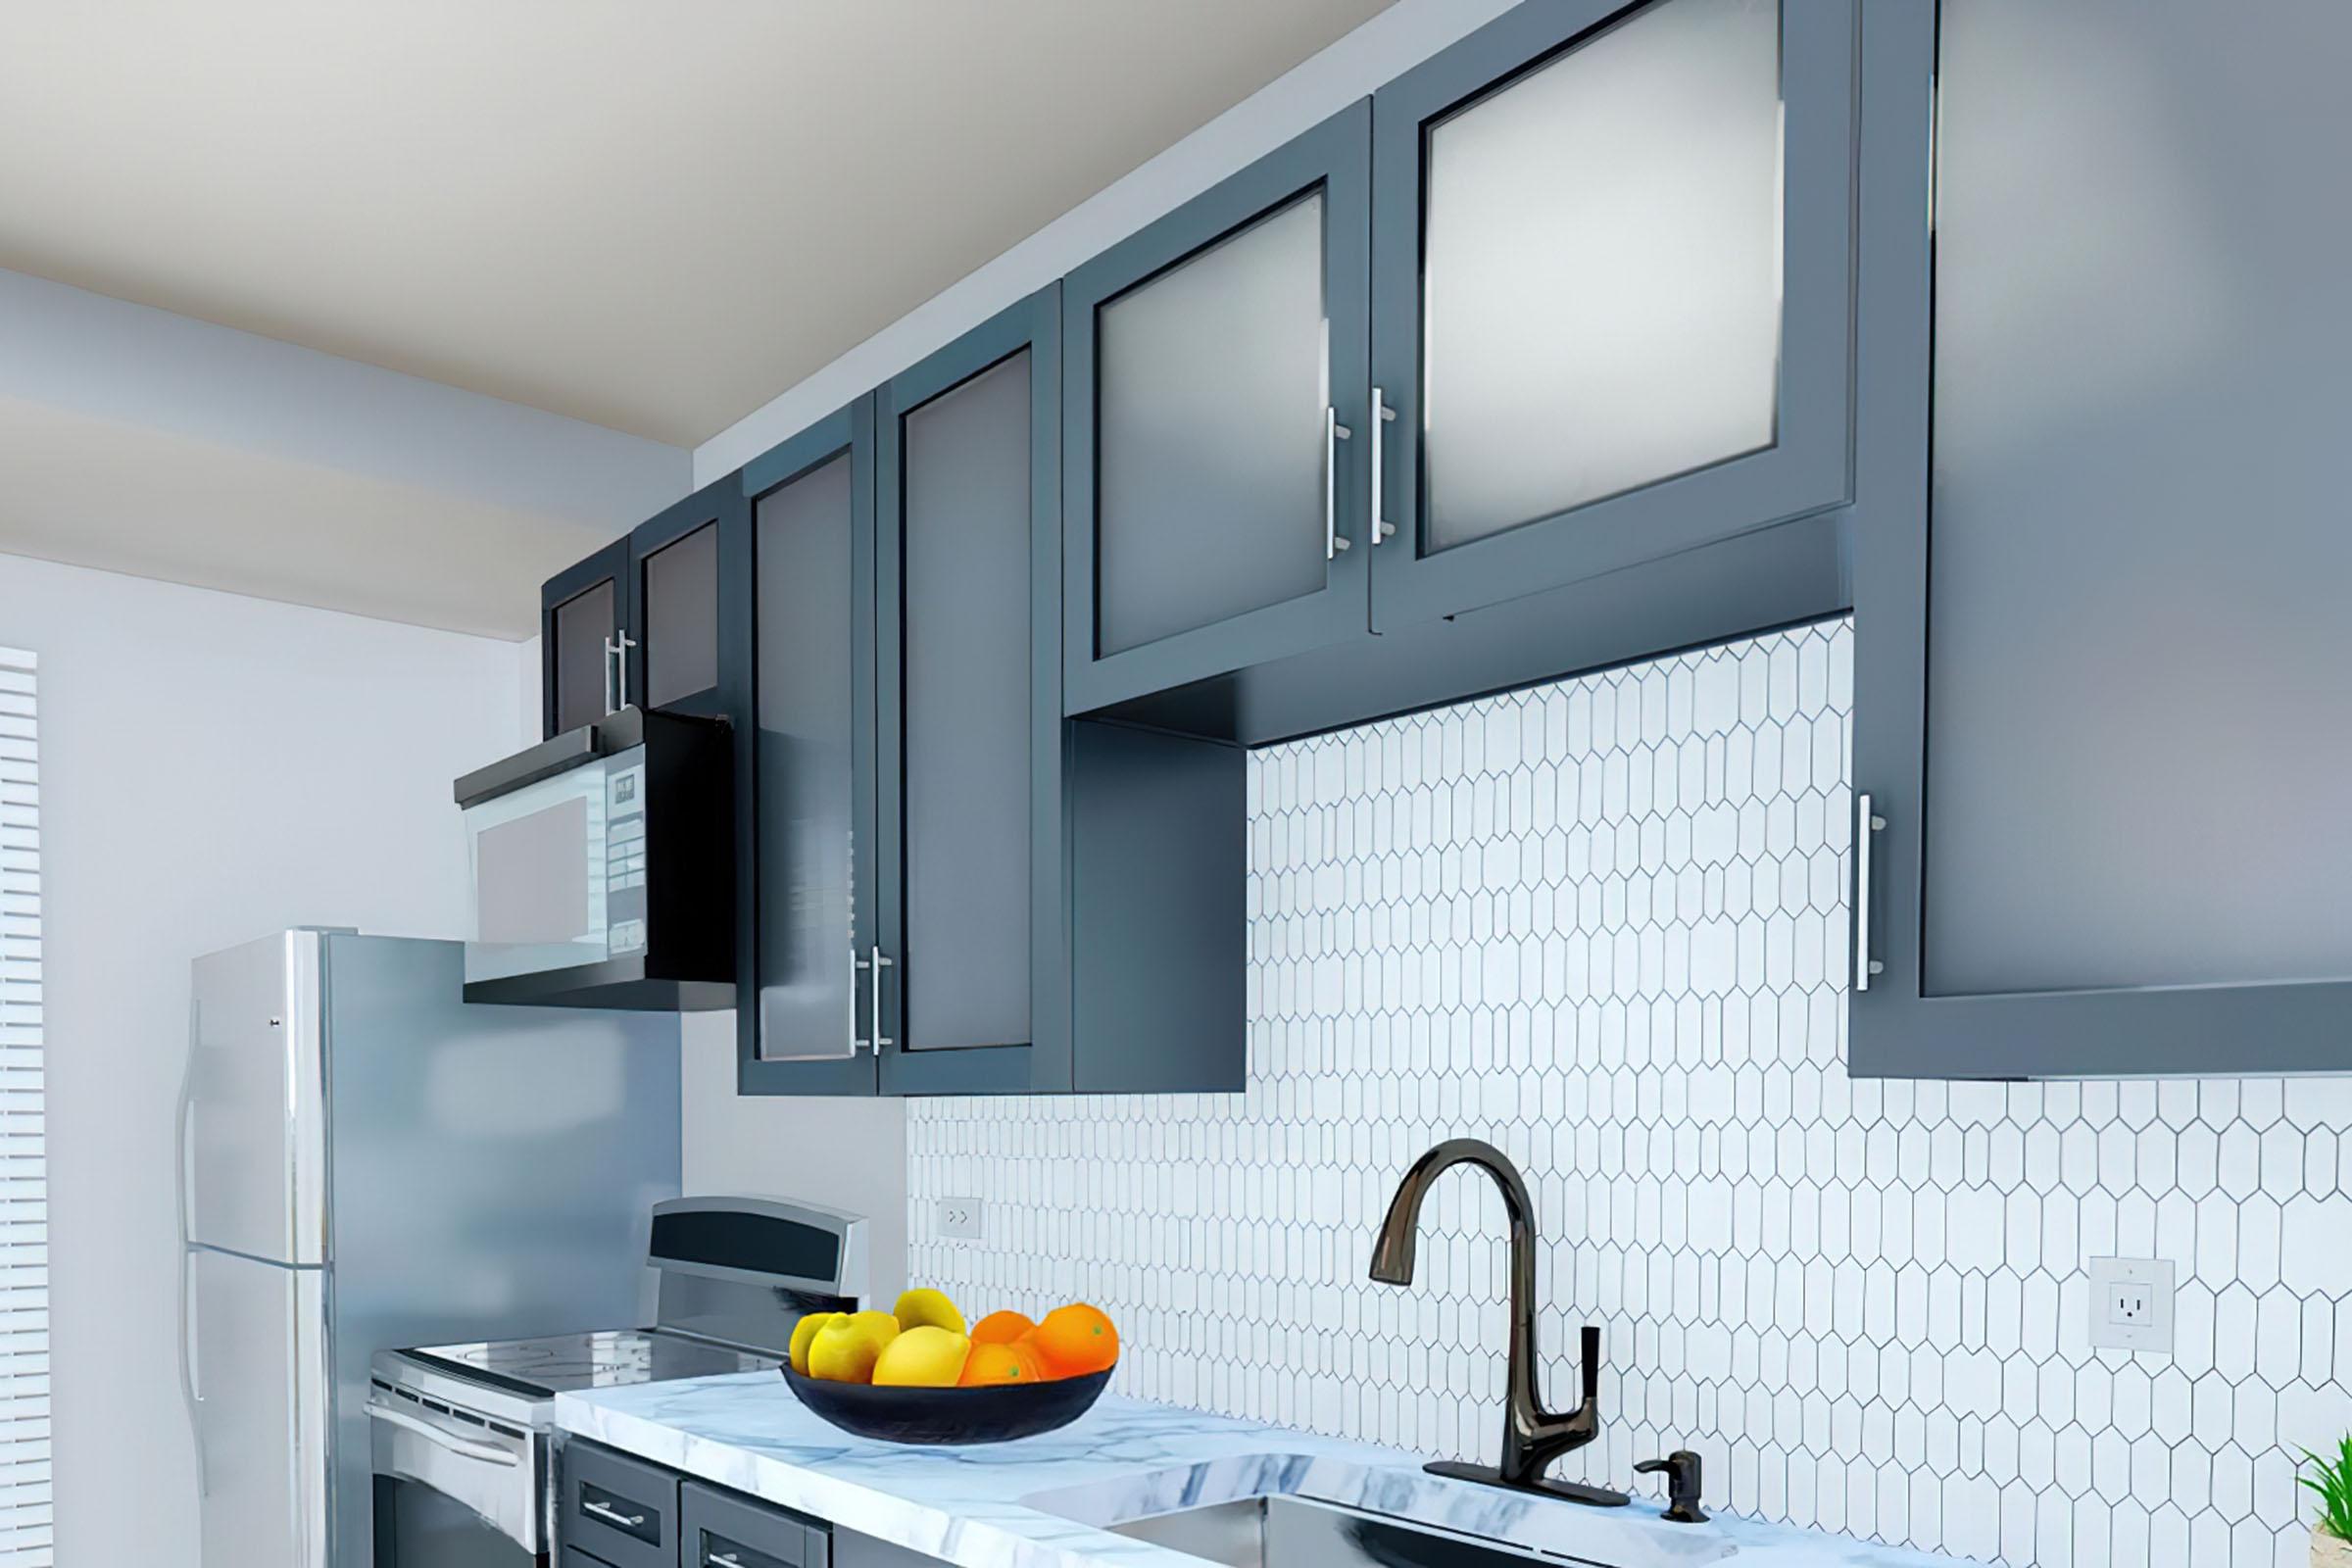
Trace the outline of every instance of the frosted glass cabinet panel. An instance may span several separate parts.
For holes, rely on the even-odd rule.
[[[875,890],[879,863],[873,780],[875,742],[873,399],[868,395],[745,466],[741,483],[751,511],[738,547],[723,546],[720,603],[722,686],[745,694],[748,742],[737,745],[739,1088],[746,1093],[872,1095],[879,1079],[872,1049],[870,963],[876,945]]]
[[[1596,2],[1522,6],[1381,89],[1375,99],[1372,402],[1381,416],[1372,457],[1373,625],[1378,629],[1468,611],[1648,562],[1844,504],[1849,498],[1856,7],[1852,0],[1656,0],[1630,10]]]
[[[641,632],[644,705],[664,709],[714,687],[717,681],[716,611],[719,522],[706,521],[643,558],[640,565]]]
[[[1852,1009],[1854,1061],[1865,1070],[1969,1075],[2254,1072],[2352,1066],[2352,682],[2345,636],[2352,535],[2343,518],[2343,432],[2352,426],[2352,323],[2341,285],[2352,209],[2314,194],[2336,189],[2351,143],[2332,110],[2352,42],[2352,9],[2263,0],[2235,7],[2147,6],[2129,0],[1944,0],[1935,172],[1933,453],[1924,518],[1861,542],[1857,656],[1857,717],[1856,788],[1873,792],[1877,913],[1862,937],[1878,970]]]
[[[1327,551],[1323,516],[1324,416],[1329,382],[1323,270],[1325,203],[1319,192],[1299,199],[1103,306],[1098,318],[1099,649],[1111,654],[1318,590],[1325,584]]]
[[[1432,126],[1426,139],[1422,427],[1427,466],[1428,548],[1439,551],[1770,445],[1774,438],[1780,339],[1780,29],[1777,0],[1662,0]]]
[[[545,612],[547,713],[545,731],[550,737],[596,721],[609,713],[616,699],[612,652],[622,617],[617,597],[625,578],[626,543],[600,556],[608,574],[564,599]]]
[[[924,611],[904,620],[904,848],[905,858],[904,1049],[914,1051],[1026,1043],[1031,1035],[1031,358],[1025,350],[913,411],[900,424],[904,601]]]
[[[859,834],[853,785],[858,724],[852,676],[857,631],[849,584],[853,567],[852,459],[845,454],[762,496],[755,510],[758,667],[758,736],[761,796],[759,823],[760,1056],[771,1058],[847,1057],[862,1028],[857,1013],[854,887],[860,840],[871,854],[870,834]]]
[[[1364,395],[1368,339],[1370,104],[1348,110],[1078,268],[1061,284],[1062,336],[1069,392],[1063,411],[1065,656],[1070,711],[1084,711],[1332,642],[1366,629]]]
[[[895,377],[877,393],[877,814],[882,826],[876,880],[880,952],[890,960],[876,989],[879,1083],[884,1094],[960,1094],[1068,1087],[1071,1058],[1064,861],[1059,576],[1060,300],[1051,287],[1000,314]]]

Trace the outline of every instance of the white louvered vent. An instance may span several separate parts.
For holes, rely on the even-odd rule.
[[[7,1568],[45,1568],[53,1561],[47,1295],[36,670],[34,655],[0,646],[0,1562]]]

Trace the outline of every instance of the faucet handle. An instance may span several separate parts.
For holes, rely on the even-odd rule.
[[[1702,1479],[1702,1459],[1696,1452],[1681,1448],[1663,1458],[1637,1463],[1634,1468],[1638,1474],[1664,1473],[1667,1477],[1669,1504],[1662,1517],[1673,1522],[1693,1523],[1704,1522],[1707,1517],[1698,1507]]]
[[[1588,1406],[1597,1410],[1598,1393],[1601,1365],[1602,1329],[1597,1325],[1586,1324],[1581,1330],[1581,1374],[1583,1398]]]

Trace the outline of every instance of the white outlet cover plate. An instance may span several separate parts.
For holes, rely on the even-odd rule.
[[[2088,1344],[2092,1347],[2170,1355],[2174,1349],[2175,1262],[2170,1259],[2095,1257],[2088,1260]],[[2145,1314],[2136,1316],[2124,1303],[2133,1296],[2145,1301]]]
[[[945,1239],[982,1240],[984,1218],[982,1200],[976,1198],[944,1198],[938,1200],[936,1212],[938,1235]]]

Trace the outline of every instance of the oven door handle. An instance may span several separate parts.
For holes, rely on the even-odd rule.
[[[504,1446],[467,1438],[420,1417],[370,1399],[366,1406],[368,1417],[416,1434],[437,1446],[466,1458],[511,1467],[519,1464],[519,1454]]]

